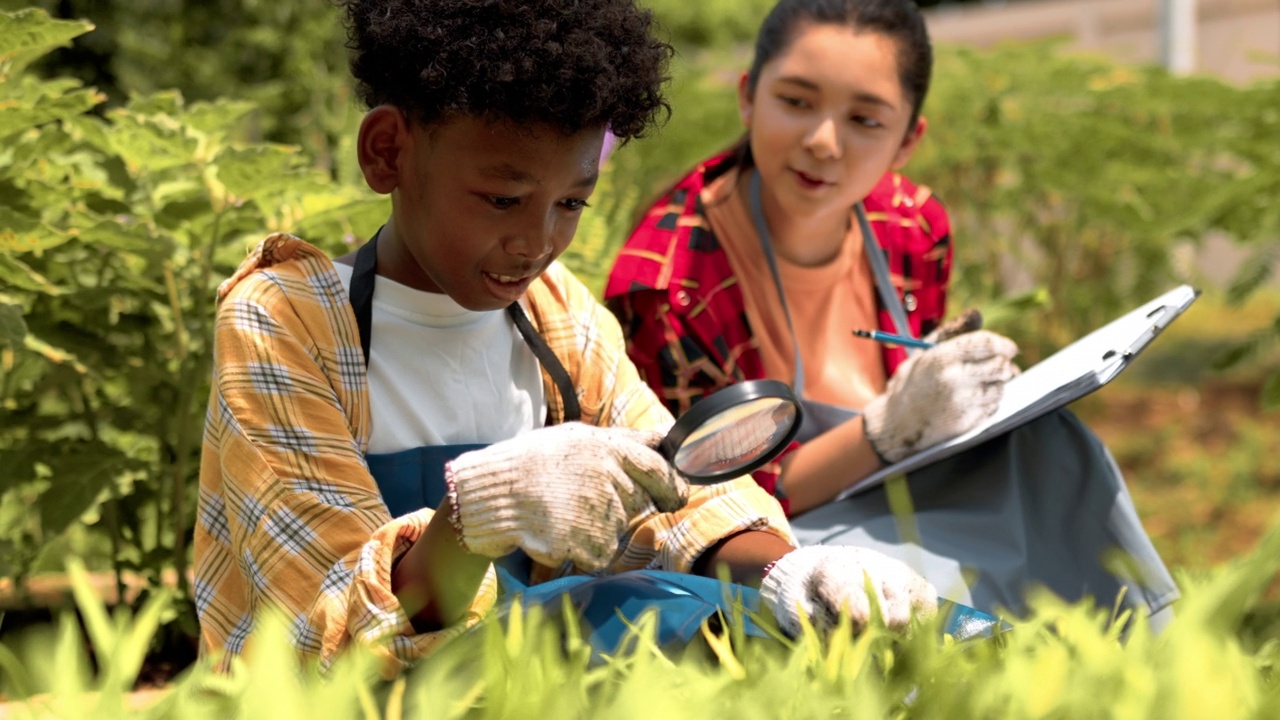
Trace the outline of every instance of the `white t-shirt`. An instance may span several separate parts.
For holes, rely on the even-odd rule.
[[[423,292],[378,276],[374,288],[369,376],[372,426],[369,454],[389,453],[430,445],[497,442],[543,426],[546,412],[543,383],[539,363],[504,310],[477,312],[465,309],[445,294]],[[353,267],[334,264],[344,285],[349,291]]]

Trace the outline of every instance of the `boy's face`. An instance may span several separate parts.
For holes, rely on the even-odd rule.
[[[501,309],[521,297],[533,281],[568,247],[597,179],[604,127],[585,130],[569,137],[547,125],[518,126],[509,121],[496,122],[474,117],[459,117],[426,127],[414,123],[403,127],[393,195],[393,216],[384,235],[389,242],[380,246],[379,272],[397,281],[427,291],[445,293],[466,308],[479,311]]]

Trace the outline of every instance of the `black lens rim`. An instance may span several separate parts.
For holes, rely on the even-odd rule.
[[[799,432],[803,417],[803,408],[792,390],[785,382],[769,379],[759,379],[747,381],[726,387],[701,399],[677,420],[659,446],[659,452],[674,466],[675,455],[687,438],[713,417],[731,408],[754,400],[771,398],[789,401],[795,409],[795,422],[774,448],[752,461],[732,470],[694,476],[680,472],[690,483],[702,485],[721,482],[751,473],[768,463],[789,446]]]

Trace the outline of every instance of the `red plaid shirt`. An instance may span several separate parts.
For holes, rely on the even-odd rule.
[[[651,207],[619,253],[605,289],[606,303],[619,318],[628,340],[627,352],[647,382],[677,417],[704,395],[739,381],[765,378],[763,363],[747,317],[741,288],[726,255],[707,221],[701,199],[702,188],[731,166],[724,153],[703,162]],[[887,173],[863,202],[870,222],[888,262],[891,279],[905,308],[912,331],[919,336],[931,331],[943,318],[952,258],[949,219],[941,203],[925,188],[916,186],[898,173]],[[885,372],[890,375],[907,356],[902,349],[884,345]],[[776,462],[755,473],[757,482],[773,493],[779,468]],[[896,332],[890,316],[877,297],[880,330]]]

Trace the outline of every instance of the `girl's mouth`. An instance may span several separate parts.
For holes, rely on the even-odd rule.
[[[801,186],[807,189],[817,189],[832,184],[822,179],[794,169],[793,172]]]

